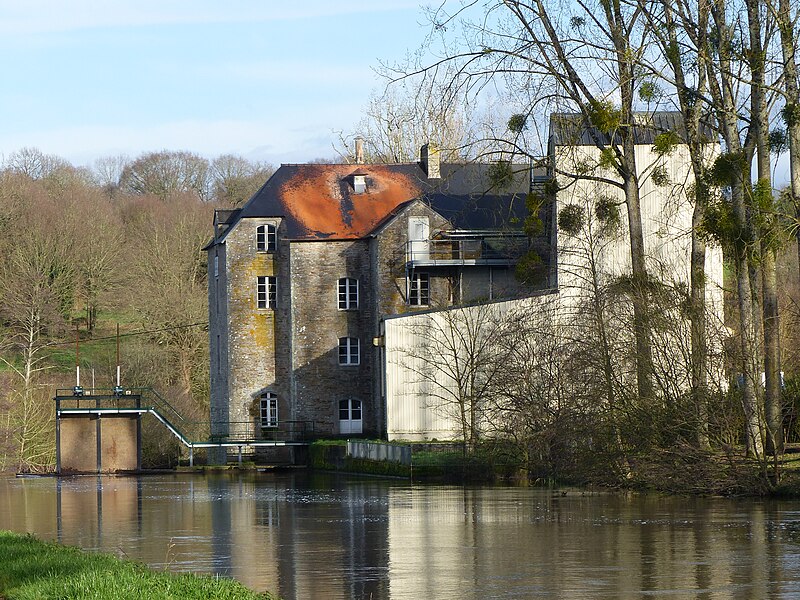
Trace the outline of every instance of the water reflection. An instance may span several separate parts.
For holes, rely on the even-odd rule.
[[[81,477],[58,479],[0,479],[0,528],[31,532],[39,536],[143,561],[157,568],[215,573],[236,578],[255,590],[271,589],[285,598],[504,598],[537,596],[607,598],[637,598],[645,594],[705,598],[793,597],[800,594],[800,503],[562,493],[520,488],[464,488],[449,486],[412,486],[403,482],[316,475],[222,474],[203,476],[180,475],[137,478]]]

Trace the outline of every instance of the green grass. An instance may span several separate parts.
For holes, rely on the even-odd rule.
[[[347,446],[347,439],[320,439],[312,442],[312,446],[316,446],[320,447],[325,446]]]
[[[57,598],[62,600],[81,599],[116,600],[165,599],[198,600],[212,598],[226,600],[268,600],[274,597],[267,593],[257,594],[235,581],[193,574],[175,574],[150,570],[145,566],[134,562],[121,560],[109,555],[84,552],[77,548],[39,541],[35,538],[0,530],[0,598],[27,600]]]

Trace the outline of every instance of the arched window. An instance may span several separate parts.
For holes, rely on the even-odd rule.
[[[277,395],[271,392],[262,393],[260,400],[260,416],[261,428],[274,428],[278,426],[278,404]]]
[[[274,252],[276,249],[276,243],[277,239],[276,232],[276,227],[274,224],[258,225],[256,232],[256,239],[257,251],[264,252]]]
[[[339,401],[338,409],[339,417],[339,434],[362,434],[362,404],[360,400],[351,398],[345,399]]]

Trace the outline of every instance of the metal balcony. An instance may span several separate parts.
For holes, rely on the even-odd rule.
[[[494,234],[451,236],[435,239],[406,242],[404,251],[406,266],[410,268],[436,266],[509,266],[515,264],[530,248],[530,239],[523,235],[508,234],[504,235]]]

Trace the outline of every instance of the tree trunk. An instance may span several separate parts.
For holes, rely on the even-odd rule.
[[[784,453],[784,439],[780,381],[780,349],[776,263],[776,254],[774,249],[762,249],[763,305],[764,331],[765,400],[766,434],[766,451],[773,456]]]
[[[691,379],[691,396],[695,411],[695,441],[699,447],[707,449],[710,445],[708,430],[708,378],[707,371],[708,349],[706,313],[706,244],[701,232],[709,197],[709,187],[707,181],[706,149],[707,145],[701,133],[701,119],[703,104],[695,101],[695,94],[704,94],[706,90],[706,80],[704,71],[700,69],[692,86],[687,84],[684,65],[685,57],[679,52],[678,27],[674,18],[671,0],[661,0],[666,35],[661,35],[653,29],[653,33],[660,42],[665,57],[669,62],[674,75],[677,95],[685,129],[683,133],[689,150],[694,182],[690,267],[690,305],[691,355],[690,359]],[[707,28],[708,10],[706,0],[699,0],[697,10],[696,38],[698,61],[702,63]]]
[[[763,0],[746,0],[750,41],[749,63],[752,77],[751,92],[751,129],[756,148],[758,181],[754,194],[753,210],[765,212],[760,219],[761,231],[757,234],[760,240],[761,264],[761,304],[763,323],[764,394],[766,426],[766,451],[773,456],[783,451],[783,434],[780,392],[780,361],[778,303],[776,268],[776,251],[770,241],[772,235],[770,222],[772,202],[772,190],[769,141],[769,113],[766,95],[767,91],[765,83],[766,69],[762,32],[766,30],[764,20],[770,18],[768,13],[761,15]]]
[[[690,273],[691,284],[690,297],[691,359],[691,391],[695,412],[696,443],[702,448],[709,448],[708,417],[708,391],[706,366],[708,351],[706,328],[706,276],[705,269],[706,245],[699,233],[705,210],[705,202],[696,196],[692,220],[692,239]]]
[[[777,23],[780,36],[783,64],[783,76],[785,101],[784,118],[788,133],[791,192],[796,216],[800,221],[800,84],[798,77],[797,51],[796,47],[795,30],[797,14],[792,15],[791,0],[779,0]],[[800,270],[800,227],[796,233],[798,258],[798,267]]]
[[[633,97],[635,84],[633,59],[619,0],[604,4],[616,55],[616,65],[621,101],[621,131],[623,154],[620,158],[618,172],[622,179],[628,216],[629,238],[633,286],[633,315],[636,350],[636,368],[638,393],[640,398],[650,402],[654,397],[652,378],[653,368],[650,334],[648,279],[646,264],[638,176],[635,152]]]
[[[737,284],[742,405],[745,418],[746,453],[750,456],[761,456],[763,452],[762,423],[758,402],[758,356],[754,322],[749,253],[753,247],[752,229],[745,196],[751,185],[749,160],[753,157],[747,154],[742,146],[739,129],[740,119],[734,95],[735,80],[731,57],[734,44],[731,26],[727,23],[726,0],[711,0],[710,10],[719,39],[715,49],[705,52],[703,56],[709,86],[720,131],[723,138],[731,167],[731,201],[737,234],[735,239],[726,240],[733,254]]]

